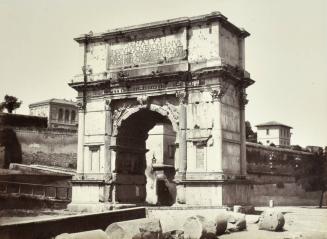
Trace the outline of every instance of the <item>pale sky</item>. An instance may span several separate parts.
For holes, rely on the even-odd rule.
[[[164,0],[160,1],[148,0],[109,0],[105,1],[97,0],[88,1],[76,0],[0,0],[0,27],[1,31],[0,52],[0,99],[7,93],[16,96],[24,102],[17,113],[28,113],[28,107],[30,103],[51,98],[75,99],[77,93],[67,85],[74,74],[81,73],[82,60],[78,45],[72,39],[82,33],[95,32],[102,32],[108,29],[185,16],[191,16],[218,11],[227,16],[229,21],[240,27],[244,27],[252,35],[246,39],[246,68],[256,82],[248,90],[249,103],[246,108],[246,119],[254,125],[268,121],[275,120],[293,127],[292,144],[327,146],[327,0],[215,0]]]

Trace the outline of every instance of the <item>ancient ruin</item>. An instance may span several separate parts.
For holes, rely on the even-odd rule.
[[[85,207],[98,210],[107,208],[113,204],[156,203],[162,205],[180,204],[218,206],[248,203],[250,186],[246,178],[245,130],[244,109],[247,102],[245,89],[254,82],[245,68],[245,56],[244,42],[249,33],[229,22],[225,16],[218,12],[213,13],[194,17],[186,17],[116,29],[97,34],[91,32],[76,38],[84,52],[83,74],[75,76],[69,85],[78,92],[79,114],[77,175],[73,183],[71,210],[79,210]],[[148,132],[156,128],[161,128],[161,133],[169,131],[169,142],[162,144],[162,155],[158,158],[147,153],[149,149]]]

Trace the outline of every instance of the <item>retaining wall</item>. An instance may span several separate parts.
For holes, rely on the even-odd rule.
[[[142,218],[146,217],[146,208],[134,208],[132,209],[123,209],[115,211],[100,213],[78,215],[72,216],[68,216],[56,218],[45,220],[35,220],[28,222],[12,223],[8,224],[4,224],[0,226],[0,239],[49,239],[58,235],[62,233],[71,233],[91,230],[100,229],[105,230],[107,226],[115,222],[135,219]]]

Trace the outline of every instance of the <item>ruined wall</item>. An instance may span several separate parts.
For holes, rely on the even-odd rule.
[[[247,170],[248,174],[264,174],[280,176],[295,176],[295,171],[298,166],[305,167],[306,164],[310,164],[315,160],[315,156],[311,153],[275,147],[265,146],[259,144],[251,143],[247,142]]]
[[[76,169],[77,136],[76,131],[34,128],[17,128],[10,128],[2,129],[0,133],[3,137],[0,137],[0,143],[4,145],[5,149],[5,159],[6,163],[1,167],[7,167],[13,162],[27,164],[36,164],[66,167]]]
[[[46,117],[42,117],[25,115],[14,114],[4,113],[0,113],[0,127],[10,126],[11,127],[31,127],[46,128],[47,126],[47,119]]]
[[[263,205],[268,205],[269,200],[274,200],[275,205],[281,205],[285,206],[292,205],[319,205],[321,193],[318,188],[312,185],[311,177],[307,177],[310,173],[314,177],[315,171],[316,164],[318,159],[314,154],[310,153],[287,149],[265,146],[259,144],[247,143],[247,178],[253,181],[253,184],[251,194],[251,203],[256,206]]]
[[[60,130],[52,130],[48,129],[44,130],[16,129],[17,137],[21,145],[22,151],[22,163],[27,164],[38,164],[55,166],[66,167],[76,169],[77,136],[76,131]]]

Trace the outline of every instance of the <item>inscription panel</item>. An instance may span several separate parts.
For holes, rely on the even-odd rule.
[[[108,64],[109,68],[127,65],[138,65],[148,63],[160,63],[169,62],[182,59],[186,57],[186,48],[181,37],[181,33],[177,35],[171,35],[159,37],[155,37],[148,39],[136,40],[127,42],[123,42],[115,44],[111,44],[109,47],[109,55]]]

